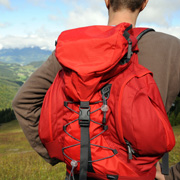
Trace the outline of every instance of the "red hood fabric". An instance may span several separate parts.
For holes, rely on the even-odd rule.
[[[58,39],[56,47],[56,56],[58,60],[63,67],[64,71],[64,76],[65,90],[67,95],[71,98],[76,101],[85,101],[90,100],[94,92],[98,90],[113,76],[118,73],[128,65],[116,66],[122,57],[127,53],[128,43],[123,34],[126,28],[127,28],[131,25],[127,23],[123,23],[116,26],[94,26],[86,27],[70,30],[65,31],[61,33]],[[137,41],[132,41],[134,42],[133,47],[136,48]],[[133,34],[132,28],[129,33]],[[103,81],[104,83],[99,84]]]

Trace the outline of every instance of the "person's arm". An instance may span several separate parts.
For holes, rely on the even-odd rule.
[[[24,84],[20,89],[16,95],[12,103],[13,109],[15,113],[17,119],[26,137],[34,150],[41,156],[49,163],[53,165],[54,165],[59,162],[58,161],[57,159],[51,159],[49,156],[47,151],[41,142],[41,141],[38,134],[38,126],[41,109],[44,97],[47,91],[53,82],[54,79],[58,71],[62,69],[62,68],[57,60],[55,56],[55,52],[54,51],[50,57],[49,57],[47,61],[45,61],[41,67],[36,70]]]
[[[165,180],[165,176],[161,173],[161,167],[159,161],[156,165],[156,180]]]
[[[163,175],[161,172],[161,168],[159,163],[157,163],[156,170],[156,179],[159,180],[180,180],[180,162],[170,168],[169,175]]]
[[[170,168],[170,171],[168,176],[165,176],[165,180],[180,180],[180,162]]]

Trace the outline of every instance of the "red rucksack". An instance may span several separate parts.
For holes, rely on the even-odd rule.
[[[138,63],[138,54],[137,40],[149,29],[132,28],[131,24],[123,23],[114,27],[110,26],[93,26],[75,29],[62,32],[58,39],[55,53],[58,60],[63,68],[58,73],[52,85],[46,95],[43,104],[39,124],[39,135],[42,142],[48,151],[50,157],[59,159],[61,161],[66,163],[69,176],[79,175],[79,180],[85,180],[89,177],[101,180],[110,179],[114,180],[118,179],[123,180],[154,180],[156,171],[155,164],[163,155],[174,147],[175,143],[175,138],[164,107],[158,88],[150,71]]]

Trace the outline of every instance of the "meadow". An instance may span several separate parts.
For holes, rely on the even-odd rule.
[[[3,180],[64,180],[65,178],[65,166],[62,162],[53,167],[47,163],[35,152],[33,150],[27,141],[22,131],[17,122],[18,121],[11,121],[13,122],[2,124],[0,127],[0,179]]]
[[[35,152],[33,150],[28,143],[21,129],[16,121],[11,121],[13,122],[2,124],[0,127],[0,179],[5,180],[65,180],[65,166],[62,162],[53,167],[47,163]],[[173,128],[176,138],[177,144],[173,150],[170,154],[170,166],[171,166],[180,161],[180,125]]]

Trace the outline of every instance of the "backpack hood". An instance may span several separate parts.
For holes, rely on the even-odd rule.
[[[100,89],[99,84],[100,81],[104,81],[107,83],[109,79],[122,69],[125,69],[124,65],[117,68],[116,66],[120,60],[124,57],[127,52],[128,46],[128,42],[123,35],[125,30],[131,25],[127,23],[122,23],[116,26],[94,26],[79,28],[62,32],[59,37],[57,42],[55,54],[59,62],[62,66],[64,71],[64,78],[66,94],[74,100],[90,100],[93,92]],[[137,41],[133,39],[133,47],[136,48]],[[130,34],[132,34],[133,29],[129,30]],[[101,82],[101,87],[103,84]]]

